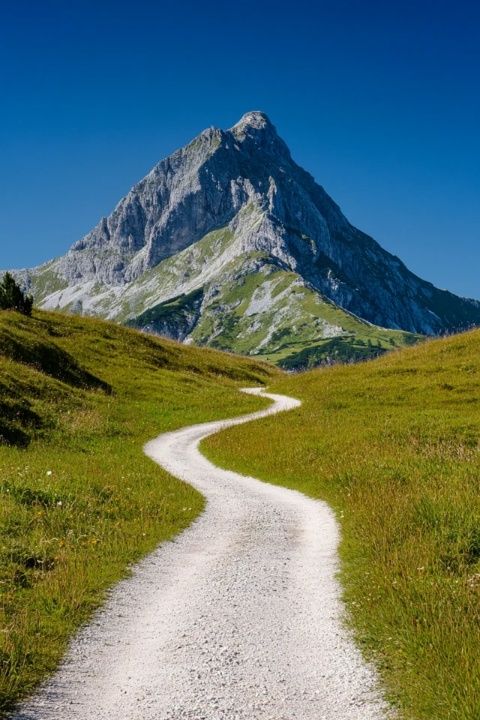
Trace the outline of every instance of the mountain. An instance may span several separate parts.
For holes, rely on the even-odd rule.
[[[33,269],[16,273],[41,307],[97,315],[182,340],[262,356],[290,368],[326,361],[365,357],[396,346],[416,341],[418,334],[432,335],[480,323],[480,304],[439,289],[412,274],[398,258],[383,250],[375,240],[352,226],[322,187],[292,159],[289,151],[265,113],[249,112],[231,130],[207,129],[186,146],[162,161],[122,199],[109,217],[101,219],[97,226],[62,257]]]

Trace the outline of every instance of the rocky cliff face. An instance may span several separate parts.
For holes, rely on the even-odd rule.
[[[221,346],[226,326],[230,327],[240,305],[221,301],[226,287],[238,289],[282,272],[307,297],[322,305],[334,303],[341,315],[330,325],[345,331],[345,324],[365,321],[382,327],[429,335],[480,323],[480,304],[440,290],[412,274],[399,259],[386,252],[374,240],[352,226],[321,186],[293,161],[289,151],[265,113],[251,111],[229,130],[207,129],[185,147],[163,160],[123,198],[113,212],[59,259],[21,275],[25,284],[31,287],[41,305],[92,313],[135,323],[141,317],[161,316],[160,326],[182,339],[194,339]],[[282,313],[291,320],[290,339],[294,341],[306,309],[294,313],[296,291],[283,294]],[[176,299],[175,312],[170,318],[163,307],[157,313],[148,312]],[[261,316],[278,303],[272,296],[263,302]],[[210,333],[198,330],[208,315],[210,319]],[[259,337],[260,348],[271,349],[271,342]],[[178,302],[185,296],[190,304],[180,312]],[[317,339],[325,340],[329,330],[324,326]],[[313,318],[325,319],[314,310]],[[178,333],[175,333],[175,316],[178,320]],[[254,344],[245,351],[255,352]],[[193,303],[190,293],[197,293]]]

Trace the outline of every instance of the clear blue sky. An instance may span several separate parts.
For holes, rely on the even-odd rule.
[[[475,1],[379,0],[311,0],[159,1],[14,0],[2,3],[0,25],[1,110],[0,115],[0,267],[29,266],[63,253],[69,245],[88,231],[160,159],[210,125],[229,128],[246,110],[259,109],[267,112],[299,163],[311,172],[340,205],[350,220],[400,257],[418,274],[460,294],[479,297],[480,225],[480,5]]]

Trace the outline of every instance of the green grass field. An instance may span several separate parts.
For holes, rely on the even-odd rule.
[[[204,506],[200,494],[169,476],[142,454],[142,445],[159,433],[193,423],[247,412],[265,405],[263,400],[238,393],[238,385],[257,385],[269,381],[278,371],[256,362],[212,351],[185,347],[101,321],[38,312],[30,319],[12,312],[0,312],[0,716],[57,666],[71,635],[103,600],[107,588],[127,573],[129,565],[188,525]]]
[[[36,312],[31,319],[7,311],[0,313],[0,597],[0,716],[56,667],[72,634],[102,601],[108,588],[127,573],[130,564],[188,525],[204,506],[200,494],[165,473],[142,454],[142,443],[161,432],[197,422],[244,413],[261,406],[262,400],[238,393],[238,386],[267,383],[271,389],[303,399],[302,408],[226,431],[203,442],[205,452],[218,463],[326,500],[335,510],[342,529],[341,577],[352,627],[365,654],[376,662],[392,702],[408,720],[478,720],[480,716],[480,331],[424,343],[357,366],[341,366],[290,376],[251,360],[161,340],[102,321]]]
[[[302,399],[301,409],[230,429],[203,442],[204,452],[218,464],[324,499],[335,509],[342,531],[341,578],[352,627],[365,654],[376,662],[392,702],[398,708],[400,717],[418,720],[479,720],[480,714],[480,330],[426,343],[357,366],[339,366],[292,376],[280,376],[270,384],[270,389]]]

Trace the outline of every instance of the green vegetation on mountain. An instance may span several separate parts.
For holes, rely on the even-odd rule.
[[[232,263],[225,275],[229,277],[211,300],[207,313],[202,314],[190,336],[198,344],[263,358],[286,369],[303,369],[317,365],[372,358],[389,350],[418,342],[421,337],[407,332],[379,328],[343,310],[305,284],[297,274],[281,269],[259,253]],[[247,261],[257,265],[258,269],[246,273],[241,270]]]
[[[68,283],[60,277],[56,270],[56,261],[52,260],[40,266],[33,272],[28,274],[29,279],[28,286],[37,304],[39,299],[64,289],[68,287]]]
[[[212,233],[172,258],[163,261],[143,279],[132,284],[123,301],[121,318],[130,326],[189,340],[200,346],[208,346],[236,353],[260,357],[286,369],[304,369],[318,365],[369,359],[392,349],[412,344],[420,340],[421,336],[403,331],[380,328],[342,309],[316,291],[297,274],[282,268],[261,251],[232,258],[228,244],[232,234],[225,231]],[[179,281],[187,292],[160,303],[128,319],[126,313],[140,308],[155,287],[163,291],[179,286]],[[214,259],[221,267],[222,283],[215,281],[199,288],[197,283]],[[252,209],[250,214],[252,221],[258,217]]]
[[[189,424],[244,413],[262,406],[264,401],[238,392],[238,384],[255,385],[269,381],[277,371],[256,361],[207,350],[186,347],[101,321],[36,311],[31,318],[12,312],[0,312],[0,650],[0,716],[56,666],[71,635],[102,601],[109,586],[127,573],[129,565],[189,524],[204,506],[200,494],[167,474],[141,453],[143,444],[161,432]]]
[[[175,336],[176,339],[185,339],[195,324],[203,297],[203,291],[199,289],[179,296],[148,309],[139,316],[126,322],[127,326],[145,330],[163,336],[170,337]]]
[[[230,228],[224,227],[207,234],[200,240],[178,253],[163,260],[156,266],[146,272],[126,287],[119,299],[113,294],[106,301],[106,307],[109,311],[114,313],[116,319],[122,322],[138,319],[144,312],[152,307],[157,296],[170,296],[168,302],[180,293],[176,291],[181,288],[183,294],[198,290],[202,285],[202,280],[209,271],[214,263],[222,265],[222,258],[233,238],[233,234]],[[108,290],[104,285],[104,293]]]
[[[324,499],[335,509],[342,532],[341,553],[341,578],[351,621],[359,643],[380,670],[392,701],[399,709],[399,716],[411,720],[479,720],[480,704],[480,330],[429,342],[360,365],[329,368],[276,379],[268,389],[300,398],[304,405],[295,411],[231,429],[205,440],[202,447],[211,459],[223,466]]]

